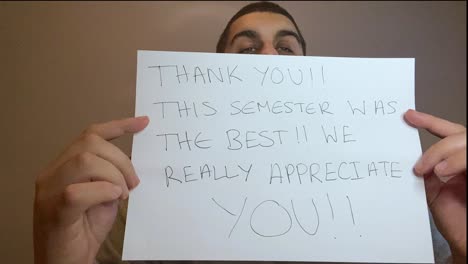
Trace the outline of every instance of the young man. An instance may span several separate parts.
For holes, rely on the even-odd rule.
[[[143,130],[149,122],[148,117],[139,117],[112,121],[90,126],[55,160],[37,177],[34,211],[34,233],[35,263],[94,263],[97,256],[101,263],[116,263],[120,261],[120,256],[126,211],[125,205],[121,206],[119,216],[119,201],[127,199],[130,190],[137,187],[139,180],[129,158],[109,141],[128,133],[133,133]],[[450,245],[454,260],[461,263],[466,261],[466,127],[410,109],[405,115],[407,122],[417,128],[425,129],[443,139],[428,149],[414,167],[416,174],[425,178],[428,203],[437,226]],[[216,52],[281,55],[306,55],[306,45],[300,31],[291,15],[276,4],[264,2],[248,5],[239,11],[229,22],[219,40]],[[454,176],[446,183],[440,182],[439,177]],[[114,230],[110,232],[115,220]]]

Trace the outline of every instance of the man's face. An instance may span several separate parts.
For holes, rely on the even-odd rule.
[[[267,12],[254,12],[240,17],[231,25],[228,37],[228,42],[225,51],[227,53],[258,54],[283,55],[304,55],[298,39],[299,37],[293,23],[286,17],[280,14]]]

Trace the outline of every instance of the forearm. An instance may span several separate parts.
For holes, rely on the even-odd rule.
[[[466,243],[461,243],[455,246],[451,246],[452,259],[452,263],[455,264],[463,264],[467,263],[466,252]]]
[[[455,264],[463,264],[467,263],[467,259],[466,256],[454,255],[452,255],[452,263]]]

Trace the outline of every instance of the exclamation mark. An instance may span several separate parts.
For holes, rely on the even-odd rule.
[[[311,81],[311,86],[312,90],[314,85],[313,84],[314,77],[313,79],[313,73],[311,68],[309,68]]]
[[[299,144],[300,143],[299,136],[299,131],[297,126],[294,128],[296,129],[296,133],[297,143]]]
[[[303,126],[302,125],[304,134],[305,142],[308,142],[308,138],[306,129],[304,125]]]
[[[198,118],[198,114],[196,108],[195,102],[193,102],[193,108],[195,116]]]
[[[334,220],[334,212],[333,207],[331,201],[329,197],[329,195],[327,192],[327,198],[330,208],[332,220]]]
[[[308,137],[306,128],[303,124],[302,126],[302,132],[301,132],[303,139],[304,137],[305,142],[308,142]],[[297,143],[300,144],[301,142],[300,138],[301,136],[299,130],[299,129],[296,125],[295,130],[296,128],[296,135]]]
[[[325,87],[324,69],[323,64],[321,68],[322,78],[322,82]]]
[[[353,224],[354,226],[355,224],[355,222],[353,210],[350,199],[347,195],[346,197],[348,201],[349,206],[352,220]]]

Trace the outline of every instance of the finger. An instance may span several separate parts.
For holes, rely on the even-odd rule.
[[[439,163],[454,153],[460,150],[466,149],[466,139],[464,133],[460,133],[445,138],[430,147],[422,156],[415,165],[414,170],[417,175],[423,175],[428,172],[432,170]]]
[[[129,189],[132,189],[138,185],[139,179],[130,160],[128,156],[123,153],[120,149],[111,143],[94,134],[87,134],[82,137],[82,143],[76,145],[75,153],[90,152],[108,161],[114,165],[123,175]]]
[[[441,180],[433,173],[431,173],[424,177],[424,183],[426,194],[427,204],[428,202],[429,207],[431,207],[433,203],[436,199],[440,192],[442,185],[443,187],[443,182],[439,181]]]
[[[461,174],[454,176],[446,182],[441,184],[439,188],[437,196],[433,199],[430,205],[431,210],[436,221],[436,218],[443,219],[444,217],[447,221],[447,216],[451,217],[453,216],[453,212],[458,211],[462,214],[460,211],[461,207],[465,209],[465,216],[466,214],[466,177]],[[433,178],[439,178],[434,175]],[[457,207],[460,209],[455,209]],[[466,221],[461,222],[465,223]]]
[[[60,166],[69,159],[78,153],[75,146],[80,143],[90,135],[96,135],[106,140],[111,140],[116,138],[126,133],[135,133],[140,131],[148,125],[149,121],[148,116],[141,116],[143,117],[130,118],[112,121],[105,123],[92,125],[85,129],[79,138],[75,141],[61,153],[59,157],[53,161],[47,166],[49,168],[42,174],[47,175],[51,171],[55,170],[56,168]]]
[[[425,113],[420,112],[410,109],[405,113],[404,117],[406,121],[417,128],[422,128],[427,130],[431,133],[439,137],[444,137],[455,134],[459,133],[467,129],[462,125],[445,120]]]
[[[79,139],[64,152],[56,162],[55,168],[83,153],[89,152],[108,161],[121,171],[122,175],[123,175],[129,189],[132,189],[138,185],[139,179],[128,156],[123,153],[119,148],[95,134],[86,133],[82,135]]]
[[[104,123],[96,124],[92,125],[86,129],[83,133],[85,134],[89,133],[98,135],[106,140],[111,140],[121,136],[127,133],[134,133],[138,132],[142,130],[147,126],[149,122],[149,118],[146,116],[142,116],[138,117],[135,117],[112,121]]]
[[[104,181],[120,186],[122,193],[121,198],[124,199],[128,198],[129,188],[122,173],[110,162],[90,152],[85,152],[77,155],[65,163],[57,171],[56,175],[61,178],[56,181],[60,183],[58,188],[62,188],[71,184],[98,181]]]
[[[63,216],[67,219],[71,221],[78,218],[87,210],[92,207],[100,204],[116,200],[122,193],[120,186],[104,181],[95,181],[97,182],[78,183],[67,186],[63,193],[63,207],[64,205]]]
[[[456,152],[437,164],[434,169],[435,173],[440,177],[445,177],[453,175],[459,174],[466,171],[466,149],[461,149]]]

